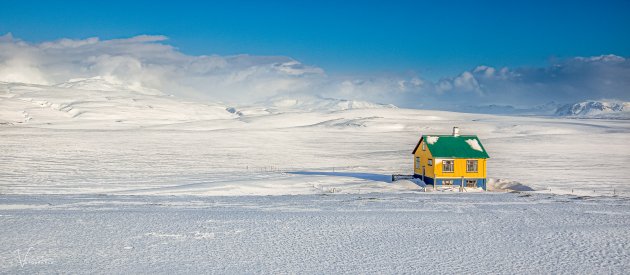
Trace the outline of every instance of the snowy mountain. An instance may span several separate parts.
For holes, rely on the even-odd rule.
[[[313,96],[300,96],[302,97],[286,98],[278,98],[268,101],[266,105],[269,105],[277,109],[299,109],[305,111],[338,111],[356,109],[367,109],[390,108],[396,108],[396,106],[389,104],[382,104],[356,100],[352,100],[329,98]]]
[[[590,100],[576,103],[562,105],[554,102],[553,101],[545,104],[528,107],[517,107],[510,105],[501,105],[497,104],[470,106],[461,106],[451,111],[485,114],[507,115],[546,116],[552,116],[572,118],[587,118],[610,119],[630,119],[630,102],[626,102],[614,100]]]
[[[237,116],[225,110],[227,106],[217,103],[210,103],[204,104],[187,101],[162,94],[158,91],[148,90],[142,87],[126,86],[111,82],[101,78],[74,80],[64,83],[51,86],[45,85],[0,82],[0,124],[15,124],[26,123],[38,125],[68,125],[74,127],[78,125],[89,128],[130,125],[148,125],[174,123],[191,121],[235,118]]]
[[[558,108],[555,114],[557,116],[581,118],[601,118],[624,119],[630,119],[630,102],[610,101],[585,101],[572,104],[568,104]]]
[[[363,101],[326,98],[313,96],[296,96],[289,98],[275,98],[252,105],[230,106],[216,102],[201,103],[193,102],[138,85],[118,82],[114,79],[99,77],[73,79],[56,85],[46,85],[0,82],[0,124],[11,125],[26,123],[30,125],[45,125],[45,127],[113,128],[143,127],[183,123],[207,123],[204,127],[212,129],[230,127],[240,127],[245,122],[250,128],[259,126],[253,121],[263,121],[268,124],[301,125],[317,124],[338,127],[348,125],[366,125],[364,118],[342,120],[333,114],[330,118],[331,122],[321,121],[324,114],[350,110],[395,109],[393,105],[380,104]]]
[[[77,89],[81,90],[104,91],[132,91],[144,94],[151,95],[161,95],[162,93],[158,90],[144,87],[139,83],[124,83],[116,79],[111,77],[96,76],[89,78],[79,78],[71,79],[65,82],[59,84],[53,85],[56,87]]]
[[[560,105],[552,101],[545,104],[528,107],[517,107],[510,105],[491,104],[487,105],[465,106],[452,111],[455,111],[486,114],[514,115],[552,115],[557,109]]]
[[[392,109],[397,107],[391,104],[381,104],[364,101],[340,99],[301,95],[292,97],[280,97],[272,98],[266,101],[260,102],[253,105],[249,105],[233,107],[229,107],[227,110],[232,113],[242,116],[250,116],[297,112],[309,112],[326,113],[339,111],[363,109]]]

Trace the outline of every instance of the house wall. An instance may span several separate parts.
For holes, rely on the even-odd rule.
[[[421,176],[422,174],[422,166],[424,166],[426,170],[425,171],[425,176],[433,178],[435,177],[434,169],[435,165],[435,161],[432,156],[430,151],[429,150],[427,146],[423,152],[422,148],[423,144],[426,141],[423,139],[417,149],[416,152],[413,157],[414,173],[415,174]],[[420,157],[420,167],[416,167],[415,165],[415,161],[416,157]],[[431,166],[428,165],[428,161],[429,159],[433,159],[434,164]]]
[[[434,169],[433,174],[438,178],[462,178],[460,177],[469,178],[486,178],[486,159],[450,159],[440,158],[438,159],[434,159]],[[454,160],[454,172],[442,172],[442,160]],[[478,160],[478,167],[477,172],[466,172],[466,160]]]

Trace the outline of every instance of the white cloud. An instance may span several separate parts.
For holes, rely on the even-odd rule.
[[[630,60],[616,55],[603,55],[591,57],[577,57],[558,61],[544,67],[531,67],[503,68],[499,69],[489,66],[478,66],[472,70],[465,72],[454,78],[444,78],[434,84],[433,91],[423,91],[430,95],[435,107],[446,108],[456,108],[460,106],[503,104],[523,107],[544,104],[553,101],[557,103],[570,103],[594,98],[598,99],[609,98],[624,100],[630,100]]]
[[[471,72],[465,71],[459,76],[455,78],[453,82],[455,87],[456,88],[460,90],[467,91],[471,91],[480,92],[481,90],[478,82]]]
[[[91,38],[79,40],[64,39],[36,44],[32,44],[17,40],[9,34],[0,38],[0,81],[45,84],[57,84],[80,78],[96,78],[126,86],[133,90],[156,89],[165,93],[212,100],[248,102],[258,100],[281,93],[302,91],[324,76],[323,69],[305,65],[291,58],[279,56],[252,56],[248,55],[226,56],[191,56],[183,54],[169,45],[160,43],[168,39],[164,36],[155,36],[143,35],[125,39],[101,40],[97,38]]]
[[[626,59],[622,57],[616,55],[610,54],[606,55],[604,55],[588,57],[575,57],[575,60],[583,62],[624,62]]]
[[[95,44],[99,42],[99,38],[95,37],[94,37],[82,40],[78,40],[66,39],[66,38],[51,42],[45,42],[40,45],[40,48],[45,49],[55,48],[59,49],[66,48],[75,48],[87,45],[91,45]]]
[[[476,67],[473,71],[473,73],[479,74],[480,73],[485,77],[489,78],[494,77],[495,77],[496,70],[495,68],[483,65]]]
[[[337,98],[354,99],[393,104],[406,107],[456,108],[463,105],[505,104],[522,105],[542,104],[552,100],[560,103],[578,101],[593,98],[610,98],[630,100],[630,60],[613,54],[590,57],[577,57],[559,61],[544,67],[498,68],[484,65],[451,77],[447,76],[437,81],[429,81],[416,74],[377,76],[352,76],[328,75],[322,68],[306,65],[290,57],[241,55],[227,56],[210,55],[194,56],[184,54],[166,43],[167,37],[159,35],[144,35],[123,39],[102,40],[96,37],[84,39],[62,39],[37,44],[24,42],[8,34],[0,37],[0,81],[45,84],[61,84],[77,78],[108,82],[142,92],[159,90],[163,93],[195,98],[241,103],[248,103],[265,100],[271,97],[287,97],[303,94]]]

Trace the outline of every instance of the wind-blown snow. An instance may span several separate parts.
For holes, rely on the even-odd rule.
[[[480,145],[476,139],[468,139],[464,141],[474,150],[480,151],[484,151],[483,150]]]

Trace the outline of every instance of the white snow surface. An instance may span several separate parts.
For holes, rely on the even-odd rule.
[[[537,190],[556,193],[581,192],[608,194],[630,194],[630,174],[627,168],[630,163],[630,148],[627,144],[630,123],[623,120],[582,120],[554,118],[500,116],[393,108],[386,106],[370,105],[366,108],[339,109],[335,107],[329,110],[322,107],[333,101],[326,99],[319,105],[312,97],[309,106],[320,106],[314,110],[302,111],[293,107],[263,106],[232,107],[219,103],[195,103],[167,95],[143,93],[122,87],[118,90],[94,90],[9,83],[0,84],[0,194],[71,194],[94,193],[105,194],[263,195],[378,192],[400,192],[410,189],[391,183],[391,174],[411,174],[413,167],[411,152],[421,132],[449,133],[454,124],[460,126],[462,134],[478,134],[491,157],[488,162],[488,177],[513,181]]]
[[[427,136],[427,143],[430,144],[434,144],[438,141],[439,137],[437,136]]]
[[[327,99],[310,99],[307,105],[228,106],[221,103],[197,103],[130,86],[121,86],[102,77],[52,86],[0,83],[0,273],[132,274],[251,273],[335,274],[340,273],[554,273],[623,274],[630,268],[630,184],[630,147],[627,143],[630,126],[629,121],[497,116],[394,108],[375,104],[358,104]],[[448,134],[454,125],[460,126],[462,134],[477,134],[491,157],[488,161],[489,189],[496,192],[438,190],[426,193],[418,179],[391,182],[391,174],[412,174],[412,151],[421,132]]]
[[[464,141],[474,150],[480,151],[484,151],[483,150],[480,145],[476,139],[468,139]]]
[[[438,193],[384,194],[371,194],[222,197],[177,196],[146,196],[46,195],[42,196],[6,195],[0,197],[0,269],[1,273],[128,274],[360,274],[435,274],[439,273],[500,274],[625,274],[630,267],[630,202],[627,198],[507,193]]]

